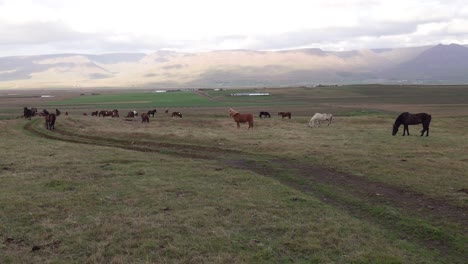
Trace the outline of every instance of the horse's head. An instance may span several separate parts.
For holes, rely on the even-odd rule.
[[[230,107],[229,112],[230,116],[234,116],[235,115],[240,113],[235,110],[231,108]]]
[[[395,123],[393,126],[393,128],[392,135],[395,136],[398,131],[399,127],[400,126]]]

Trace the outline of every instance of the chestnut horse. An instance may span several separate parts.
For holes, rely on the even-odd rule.
[[[142,122],[142,123],[146,122],[149,123],[149,115],[147,113],[143,113],[139,116],[141,116]]]
[[[240,123],[244,123],[248,122],[249,126],[248,129],[252,128],[253,130],[253,115],[251,114],[241,114],[233,109],[231,108],[229,111],[231,118],[232,116],[234,120],[237,124],[237,128],[240,128]]]
[[[429,134],[429,125],[431,121],[431,115],[424,113],[413,114],[406,112],[404,112],[399,115],[395,121],[393,128],[392,134],[393,136],[397,133],[399,128],[402,124],[404,125],[404,129],[403,136],[405,136],[405,131],[409,137],[409,132],[408,125],[413,125],[422,124],[423,128],[421,131],[421,135],[419,136],[423,136],[424,132],[426,132],[426,138]]]
[[[289,117],[287,118],[291,119],[291,113],[289,112],[279,112],[278,115],[281,115],[282,119],[285,117]]]

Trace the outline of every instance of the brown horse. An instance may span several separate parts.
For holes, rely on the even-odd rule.
[[[253,115],[251,114],[241,114],[233,109],[231,108],[229,111],[231,118],[232,116],[234,120],[237,124],[237,128],[240,128],[240,123],[246,123],[246,121],[249,125],[248,129],[252,128],[253,130]]]
[[[399,115],[395,121],[393,128],[392,134],[393,136],[397,133],[399,128],[402,124],[404,125],[404,129],[403,136],[405,136],[405,131],[409,137],[409,132],[408,125],[413,125],[422,124],[423,128],[421,131],[421,135],[419,136],[423,136],[424,132],[426,132],[426,138],[429,134],[429,125],[431,121],[431,115],[424,113],[413,114],[406,112],[404,112]]]
[[[182,116],[181,112],[173,112],[172,115],[172,117],[177,117],[182,118]]]
[[[54,127],[56,119],[56,115],[52,113],[53,114],[49,113],[45,108],[43,111],[43,112],[45,119],[45,121],[46,129],[50,130],[54,130]]]
[[[291,119],[291,113],[289,112],[279,112],[278,115],[281,115],[282,119],[285,117],[289,117],[287,118]]]
[[[149,115],[147,113],[143,113],[139,116],[141,116],[142,122],[142,123],[146,122],[149,123]]]
[[[58,117],[61,113],[59,109],[56,109],[56,116]]]
[[[93,111],[95,112],[91,112],[91,116],[98,116],[99,111]]]
[[[133,111],[129,111],[126,117],[127,118],[134,118],[135,116],[134,112]]]

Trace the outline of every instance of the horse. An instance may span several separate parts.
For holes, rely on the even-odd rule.
[[[24,107],[24,111],[23,116],[25,119],[31,120],[31,118],[33,115],[31,109],[29,109],[26,107]]]
[[[409,137],[409,132],[408,125],[413,125],[422,124],[423,128],[421,131],[421,135],[419,136],[423,136],[424,132],[426,132],[426,138],[429,134],[429,127],[431,120],[431,115],[430,115],[426,113],[422,113],[412,114],[408,112],[402,112],[397,118],[394,123],[393,128],[392,134],[394,137],[398,131],[399,128],[403,123],[404,127],[403,136],[405,136],[405,131]]]
[[[154,109],[152,110],[149,110],[147,113],[148,117],[149,116],[151,115],[153,118],[157,111],[158,110]]]
[[[182,118],[182,116],[181,112],[173,112],[171,116],[171,117],[175,118],[173,117],[176,117]]]
[[[271,114],[270,116],[269,112],[264,112],[263,110],[261,113],[260,111],[259,118],[265,117],[263,118],[271,118]]]
[[[93,111],[95,112],[91,112],[91,116],[98,116],[99,111],[98,113],[98,111]]]
[[[133,111],[129,111],[126,117],[127,118],[134,118],[135,116],[134,112]]]
[[[88,115],[85,111],[83,114],[83,116],[87,116]]]
[[[327,127],[328,126],[331,124],[333,117],[334,116],[330,113],[315,113],[313,117],[310,119],[309,123],[309,127],[312,127],[318,124],[318,126],[321,126],[321,121],[328,121]]]
[[[169,110],[167,107],[165,110],[166,115],[167,113],[168,115]]]
[[[61,113],[57,108],[56,111],[56,116],[58,117]]]
[[[117,109],[114,109],[111,114],[112,118],[117,117],[119,117],[119,114]]]
[[[281,115],[282,119],[285,117],[289,117],[287,118],[291,119],[291,113],[289,112],[278,112],[278,115]]]
[[[44,108],[43,112],[45,119],[45,123],[46,129],[50,130],[54,130],[54,127],[56,119],[56,115],[52,113],[50,113],[45,109]]]
[[[233,117],[234,121],[238,124],[237,125],[238,130],[240,127],[240,123],[244,123],[248,122],[249,126],[248,129],[252,128],[253,130],[253,115],[251,114],[241,114],[233,109],[231,108],[229,111],[230,116]]]
[[[134,112],[133,110],[134,116],[138,116],[138,112],[134,110]]]
[[[70,115],[69,114],[66,110],[65,115],[66,116]]]
[[[149,123],[149,115],[147,113],[143,113],[139,116],[141,116],[142,122],[142,123],[146,122]]]

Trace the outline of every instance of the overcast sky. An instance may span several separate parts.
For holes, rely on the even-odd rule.
[[[130,0],[0,0],[0,56],[30,55],[56,53],[84,53],[141,52],[148,53],[162,49],[182,51],[201,51],[233,49],[277,50],[309,47],[327,50],[350,50],[355,49],[405,47],[449,43],[468,44],[468,0],[271,0]]]

